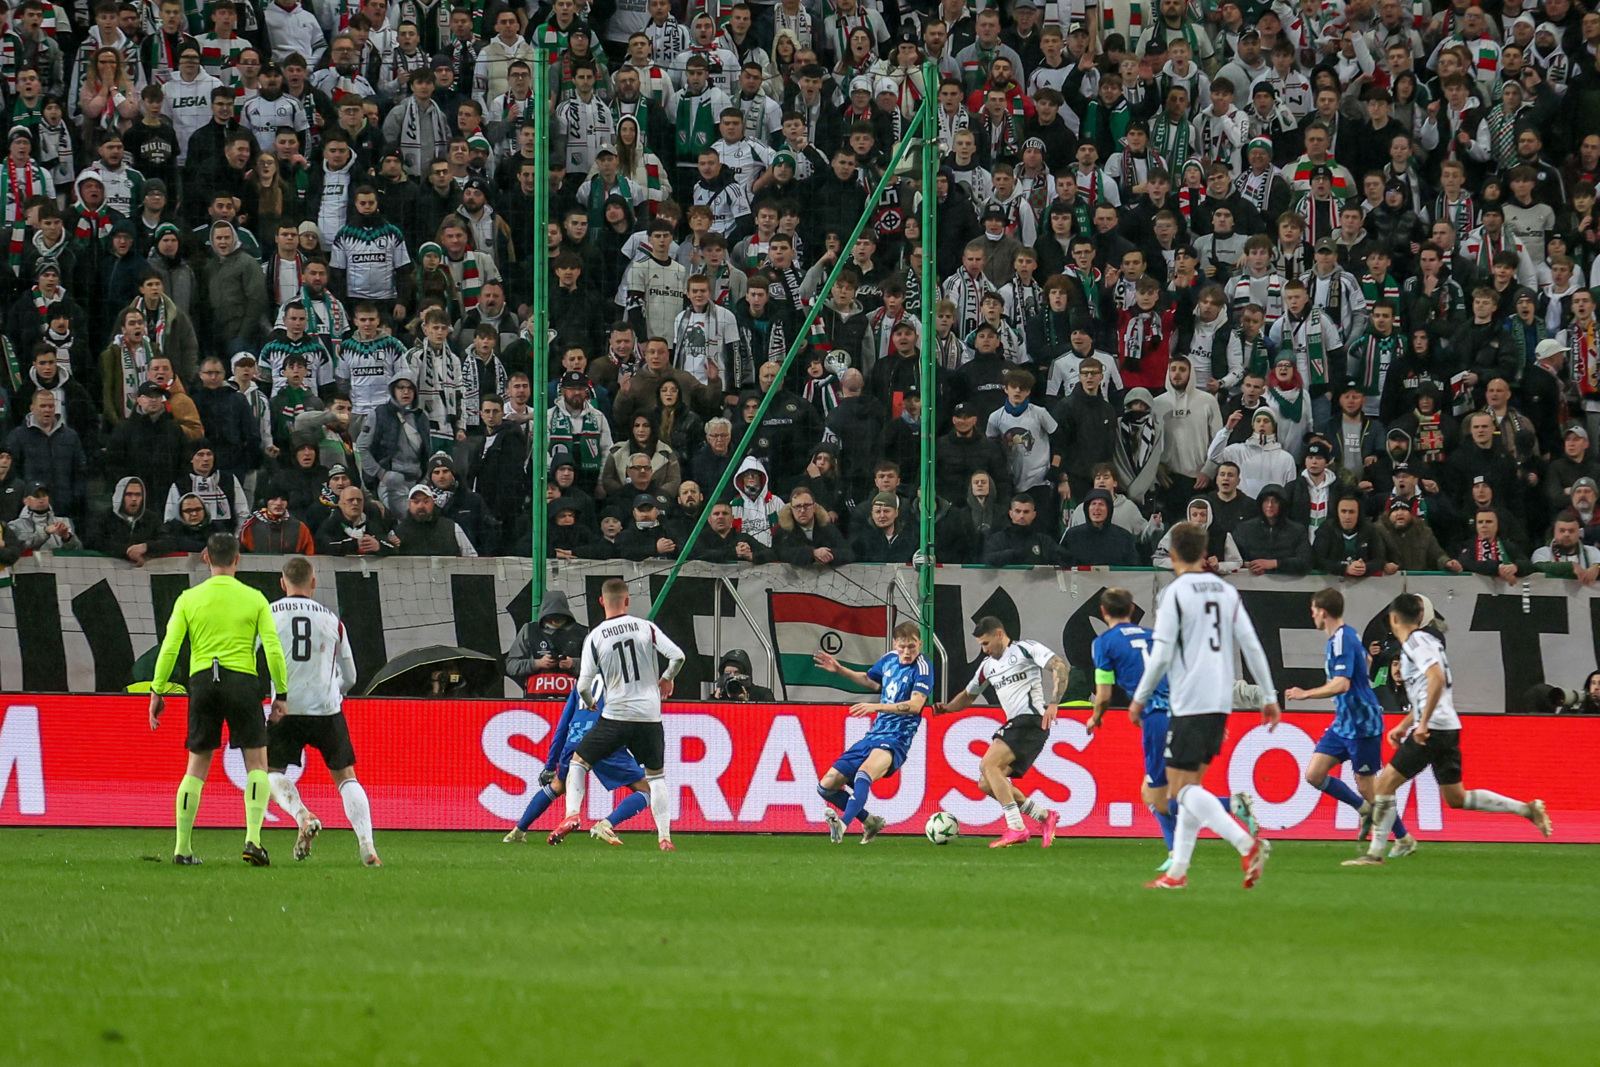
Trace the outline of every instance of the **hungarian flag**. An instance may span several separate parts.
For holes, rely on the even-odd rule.
[[[833,654],[843,666],[865,673],[888,649],[889,624],[884,606],[854,607],[814,594],[769,592],[769,615],[774,644],[778,654],[781,674],[786,685],[808,685],[862,691],[847,680],[816,667],[812,655],[819,650]]]

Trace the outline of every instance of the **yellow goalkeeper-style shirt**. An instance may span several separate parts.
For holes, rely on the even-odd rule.
[[[230,576],[215,576],[179,595],[160,650],[151,687],[156,694],[165,692],[185,636],[191,643],[190,673],[197,676],[210,669],[214,660],[227,670],[248,674],[256,674],[256,643],[259,638],[275,688],[280,696],[287,692],[286,662],[267,599],[260,592]]]

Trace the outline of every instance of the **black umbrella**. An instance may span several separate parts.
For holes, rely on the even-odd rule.
[[[503,686],[498,659],[483,653],[454,646],[434,645],[409,650],[386,663],[366,686],[361,695],[374,696],[424,698],[446,696],[453,697],[493,697],[502,695]]]

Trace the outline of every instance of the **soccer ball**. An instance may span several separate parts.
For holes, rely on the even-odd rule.
[[[959,823],[953,816],[945,812],[941,811],[932,814],[925,825],[925,835],[933,843],[937,845],[944,845],[955,839],[959,834]]]

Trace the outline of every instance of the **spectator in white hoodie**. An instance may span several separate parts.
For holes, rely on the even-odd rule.
[[[1258,408],[1252,419],[1252,435],[1237,444],[1228,444],[1228,432],[1226,428],[1218,431],[1212,442],[1208,459],[1213,464],[1226,460],[1237,464],[1240,472],[1240,491],[1251,498],[1258,497],[1262,488],[1269,484],[1284,485],[1296,478],[1297,468],[1294,460],[1277,441],[1277,419],[1270,411]]]
[[[1153,415],[1163,432],[1162,479],[1166,513],[1175,515],[1181,513],[1185,502],[1208,489],[1216,464],[1209,459],[1211,441],[1224,425],[1216,398],[1197,384],[1188,355],[1176,354],[1169,359],[1167,391],[1153,401]]]

